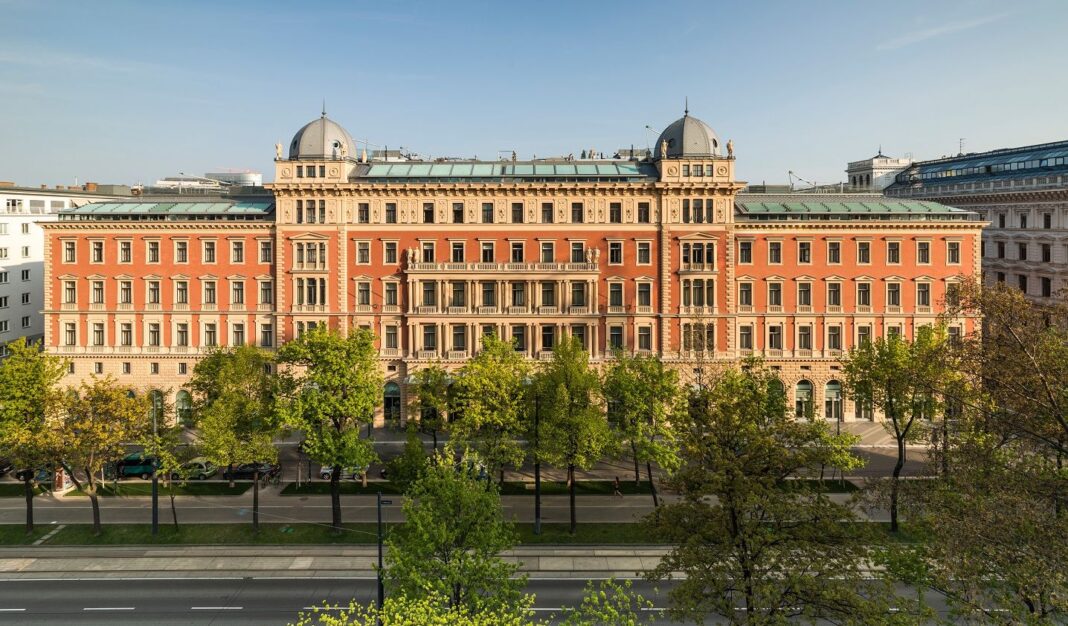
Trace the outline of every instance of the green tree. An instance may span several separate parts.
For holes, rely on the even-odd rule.
[[[451,375],[438,363],[434,363],[413,372],[412,400],[409,412],[412,418],[417,420],[420,428],[432,435],[434,452],[438,450],[438,434],[444,431],[449,423],[450,395]]]
[[[946,331],[944,327],[922,326],[916,329],[914,341],[910,343],[896,334],[857,346],[843,360],[847,389],[857,402],[866,404],[880,410],[885,416],[884,427],[895,437],[897,456],[890,480],[890,502],[891,530],[895,532],[899,529],[899,506],[900,476],[907,459],[907,444],[919,440],[927,420],[933,420],[941,413],[943,406],[941,394],[951,376],[947,360]]]
[[[305,436],[305,450],[311,458],[333,469],[331,476],[332,525],[336,534],[341,532],[340,476],[345,467],[365,468],[377,459],[372,440],[360,438],[361,427],[372,422],[375,408],[381,401],[383,380],[379,371],[373,333],[364,329],[350,329],[347,337],[322,325],[281,346],[278,362],[288,368],[283,377],[283,388],[288,400],[283,407],[286,423],[302,430]]]
[[[451,425],[452,443],[474,449],[493,471],[499,472],[502,485],[504,469],[509,466],[518,468],[522,465],[524,454],[522,439],[526,425],[524,420],[526,409],[524,384],[530,371],[525,359],[514,348],[513,344],[490,335],[482,337],[482,350],[460,369],[454,383],[454,406],[461,417]]]
[[[575,534],[577,522],[575,491],[575,469],[588,470],[612,449],[612,436],[600,402],[601,387],[598,375],[589,366],[589,356],[576,338],[564,338],[554,347],[552,359],[538,374],[534,382],[534,393],[538,394],[541,416],[541,429],[538,454],[551,464],[567,468],[567,480],[569,489],[570,533]]]
[[[149,413],[150,405],[147,396],[137,395],[131,387],[120,385],[110,376],[100,378],[93,376],[90,380],[82,383],[77,392],[65,396],[65,409],[61,419],[56,422],[56,435],[59,441],[63,466],[78,489],[87,494],[91,502],[94,534],[99,535],[101,530],[97,477],[101,475],[106,464],[122,457],[126,450],[126,443],[142,440],[150,429]]]
[[[176,423],[164,423],[154,436],[151,432],[146,434],[143,444],[144,450],[150,450],[157,459],[158,465],[156,472],[168,494],[174,527],[178,528],[178,519],[176,505],[176,495],[177,487],[186,484],[189,478],[184,464],[196,456],[196,448],[185,444],[182,438],[184,430],[183,425]]]
[[[311,612],[301,613],[300,618],[293,626],[548,626],[545,622],[528,621],[530,599],[526,601],[526,607],[497,612],[489,610],[473,612],[465,607],[450,607],[439,598],[425,595],[387,597],[381,610],[373,603],[362,605],[352,602],[340,612],[329,606],[318,607]]]
[[[514,547],[516,540],[514,525],[504,520],[499,494],[492,484],[482,484],[473,468],[475,459],[465,456],[457,466],[448,453],[441,453],[434,457],[421,477],[409,487],[403,508],[405,523],[389,532],[385,568],[387,594],[411,597],[431,596],[451,610],[464,609],[474,616],[484,613],[521,616],[524,599],[521,591],[526,577],[513,577],[519,565],[502,560],[499,554]]]
[[[55,437],[56,431],[48,426],[60,418],[64,398],[58,386],[65,373],[65,364],[62,359],[42,352],[38,346],[26,343],[25,338],[7,344],[9,353],[6,359],[0,361],[0,450],[11,459],[17,469],[29,469],[19,475],[23,478],[26,513],[25,525],[27,534],[32,533],[34,528],[33,501],[34,492],[33,483],[36,468],[46,463],[54,461],[57,444]]]
[[[652,603],[646,600],[639,594],[632,591],[632,583],[628,580],[620,582],[610,578],[596,584],[592,581],[587,582],[580,607],[566,610],[561,623],[565,626],[611,625],[616,626],[639,626],[650,623],[641,611],[652,608]]]
[[[277,409],[278,379],[268,372],[273,363],[272,355],[261,349],[247,344],[235,348],[215,350],[195,366],[189,387],[194,391],[194,418],[200,429],[202,454],[218,466],[232,468],[236,465],[251,463],[258,465],[253,477],[253,529],[259,533],[259,463],[275,463],[279,455],[273,441],[281,430],[279,413]],[[231,473],[230,484],[234,484]]]
[[[823,463],[858,464],[859,460],[838,458],[836,437],[822,420],[794,420],[770,373],[753,361],[742,370],[727,369],[706,388],[691,392],[688,411],[679,416],[676,428],[680,446],[681,467],[668,478],[682,499],[666,504],[646,522],[674,547],[649,577],[662,580],[680,571],[684,576],[670,592],[674,617],[701,623],[710,613],[731,624],[784,624],[792,621],[815,622],[821,620],[839,624],[916,623],[918,611],[902,598],[895,598],[890,580],[869,580],[868,565],[875,539],[847,506],[833,502],[823,491],[805,481],[785,490],[782,484],[790,477],[815,474]],[[901,612],[888,614],[891,601]]]
[[[388,465],[389,477],[392,482],[402,489],[406,490],[410,484],[419,479],[426,469],[429,458],[424,448],[423,443],[414,427],[409,426],[402,454],[392,459]]]
[[[681,394],[676,370],[665,367],[659,356],[628,355],[618,350],[614,361],[605,374],[604,393],[609,415],[609,423],[613,425],[621,447],[629,448],[633,460],[635,486],[640,484],[640,463],[645,464],[655,507],[659,505],[652,469],[653,463],[670,472],[677,464],[678,458],[671,425],[673,417],[680,409]]]

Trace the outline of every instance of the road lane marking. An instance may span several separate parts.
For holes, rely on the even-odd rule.
[[[24,608],[0,608],[0,612],[24,612],[27,610]]]
[[[193,606],[190,610],[243,610],[243,607],[227,606]]]
[[[135,610],[135,607],[85,607],[82,611],[131,611]]]
[[[40,545],[44,543],[50,539],[65,528],[65,524],[60,524],[52,530],[45,535],[33,542],[34,546]]]

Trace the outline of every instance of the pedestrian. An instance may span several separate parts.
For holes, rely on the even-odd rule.
[[[614,496],[623,497],[620,487],[620,482],[618,476],[614,477],[613,490],[614,488],[613,494]]]

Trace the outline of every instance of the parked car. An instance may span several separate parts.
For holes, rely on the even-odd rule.
[[[223,478],[228,480],[232,479],[239,480],[252,480],[258,467],[261,479],[270,479],[280,472],[280,465],[276,464],[258,463],[238,465],[223,471]]]
[[[216,474],[219,468],[204,457],[196,457],[183,464],[181,474],[189,478],[199,480],[204,480]],[[177,472],[172,475],[172,479],[178,479],[182,477]]]
[[[43,467],[35,469],[26,468],[17,470],[15,474],[16,479],[20,481],[25,481],[28,475],[35,482],[41,484],[51,484],[52,480],[52,473],[50,469],[46,467]]]
[[[6,458],[0,458],[0,477],[7,473],[13,470],[14,466],[10,459]]]
[[[340,478],[343,479],[349,478],[354,480],[361,477],[363,472],[362,468],[354,467],[344,468],[341,473]],[[333,471],[333,466],[323,466],[320,468],[319,475],[320,479],[325,480],[329,480]]]
[[[151,456],[147,456],[142,452],[134,452],[123,458],[117,465],[117,471],[120,478],[135,476],[145,479],[150,479],[159,466],[159,462],[157,458]]]

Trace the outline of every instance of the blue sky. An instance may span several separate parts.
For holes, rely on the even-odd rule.
[[[429,155],[495,157],[498,150],[516,150],[521,158],[645,144],[656,139],[644,126],[660,129],[681,115],[686,96],[692,113],[735,142],[740,179],[785,183],[787,169],[816,182],[840,182],[846,161],[872,156],[881,143],[885,154],[929,159],[956,152],[961,136],[967,152],[1068,138],[1068,3],[1061,0],[839,2],[825,1],[708,1],[434,2],[100,1],[0,0],[0,179],[28,185],[93,181],[138,183],[181,172],[195,174],[225,168],[261,170],[270,180],[275,142],[286,144],[299,127],[316,116],[325,97],[329,114],[356,138]]]

